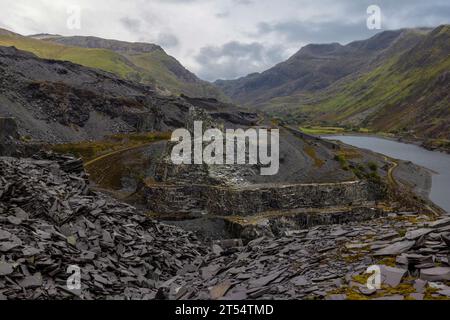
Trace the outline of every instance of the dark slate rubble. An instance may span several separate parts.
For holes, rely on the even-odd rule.
[[[220,243],[214,243],[215,250],[205,257],[205,262],[199,270],[193,270],[180,274],[163,284],[172,299],[329,299],[333,300],[354,299],[401,299],[448,298],[450,281],[449,246],[445,240],[449,235],[448,218],[443,218],[436,221],[431,217],[414,213],[399,213],[365,222],[355,222],[344,225],[317,226],[310,229],[286,232],[285,236],[274,238],[260,238],[241,246],[237,241],[235,247],[230,247],[227,241],[221,249]],[[367,268],[373,265],[380,266],[382,286],[380,290],[368,289],[366,283],[361,282]],[[381,249],[385,255],[380,256]]]
[[[35,159],[0,158],[0,299],[59,299],[70,298],[93,299],[151,299],[158,295],[158,284],[171,278],[185,269],[188,264],[194,268],[200,264],[202,255],[208,250],[199,243],[193,235],[176,227],[159,224],[147,218],[132,207],[90,190],[79,160],[68,157],[42,154]],[[69,274],[65,272],[71,264],[81,267],[81,291],[69,291],[66,285]]]
[[[174,226],[164,225],[151,220],[133,207],[91,190],[80,161],[74,158],[42,152],[31,159],[0,157],[0,299],[277,299],[323,299],[338,300],[359,298],[374,299],[400,299],[449,298],[450,284],[449,244],[450,240],[450,221],[448,217],[435,218],[415,212],[394,213],[368,221],[356,221],[340,225],[322,225],[303,230],[290,230],[278,237],[262,237],[246,243],[239,239],[219,240],[207,245],[198,241],[193,234]],[[370,265],[381,265],[383,288],[379,290],[370,289],[360,280]],[[72,264],[81,268],[81,290],[71,290],[67,287],[68,269]]]

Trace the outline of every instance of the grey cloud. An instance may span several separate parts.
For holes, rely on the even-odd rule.
[[[232,0],[235,4],[240,5],[250,5],[254,3],[254,1],[252,0]]]
[[[382,26],[384,30],[411,27],[432,27],[445,23],[450,23],[450,0],[275,0],[243,0],[128,0],[125,6],[121,0],[101,0],[90,3],[83,8],[82,29],[79,33],[110,38],[118,38],[131,41],[145,41],[159,44],[171,50],[171,54],[175,56],[193,71],[208,79],[225,78],[234,78],[255,71],[261,71],[286,58],[287,52],[292,53],[308,43],[348,42],[369,37],[377,33],[366,28],[366,10],[369,5],[376,4],[381,7],[383,18]],[[0,15],[1,24],[8,29],[25,34],[45,32],[63,34],[73,34],[78,31],[68,31],[66,25],[66,13],[64,5],[45,0],[16,0],[3,6]],[[212,15],[212,19],[189,19],[184,9],[189,6],[201,13]],[[87,3],[86,0],[66,0],[61,3]],[[98,23],[98,17],[102,18],[102,23]],[[128,9],[120,12],[121,7]],[[193,56],[193,52],[198,52],[197,56]]]
[[[282,47],[266,47],[260,43],[255,42],[246,44],[235,41],[216,47],[212,46],[203,47],[195,58],[201,67],[197,74],[202,78],[210,81],[218,79],[232,79],[250,73],[261,71],[286,58]]]
[[[142,31],[145,29],[141,26],[143,25],[141,20],[127,17],[125,17],[119,20],[130,33],[140,34],[139,41],[147,42],[151,42],[161,46],[164,48],[172,48],[178,46],[180,42],[178,38],[174,34],[166,32],[160,32],[155,39],[154,37],[151,38],[141,35],[146,33]]]
[[[198,2],[205,1],[203,0],[155,0],[162,3],[185,3]]]
[[[157,40],[156,39],[157,44],[163,47],[164,48],[171,48],[175,47],[179,45],[179,41],[177,37],[175,35],[168,33],[161,33],[160,35],[159,33]]]
[[[365,20],[354,23],[349,23],[338,21],[333,21],[321,23],[306,22],[300,21],[289,21],[270,24],[271,23],[262,23],[258,24],[258,35],[263,35],[271,33],[276,33],[282,36],[285,40],[296,43],[319,43],[338,42],[345,43],[354,40],[370,37],[380,31],[378,30],[369,30],[366,26]]]
[[[415,8],[415,10],[409,10],[401,16],[404,18],[398,24],[402,24],[405,26],[429,26],[431,27],[450,22],[450,3],[437,5],[422,3]]]
[[[250,35],[253,37],[258,37],[270,34],[276,34],[284,40],[299,43],[322,43],[335,42],[346,43],[355,40],[369,38],[381,30],[369,30],[366,25],[367,14],[366,10],[369,5],[373,4],[373,0],[365,0],[357,2],[345,0],[338,2],[346,16],[338,17],[323,17],[321,21],[311,18],[308,20],[293,20],[269,22],[262,22],[257,25],[257,33]],[[406,27],[433,26],[444,23],[450,22],[450,3],[438,0],[425,3],[421,0],[402,0],[396,1],[378,0],[377,5],[381,7],[382,19],[382,29],[386,29]]]
[[[141,26],[141,22],[140,20],[127,17],[123,17],[125,18],[121,18],[120,21],[125,28],[129,31],[133,33],[136,33],[140,32]]]
[[[230,16],[230,12],[223,12],[215,14],[216,17],[219,18],[226,18]]]

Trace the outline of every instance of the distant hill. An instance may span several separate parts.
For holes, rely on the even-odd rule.
[[[227,100],[223,93],[213,85],[198,78],[184,67],[174,58],[170,56],[158,45],[145,43],[134,43],[91,37],[65,37],[57,35],[41,34],[26,37],[0,28],[0,46],[13,46],[19,49],[31,52],[42,58],[68,61],[114,73],[126,79],[135,81],[145,84],[149,84],[159,87],[161,91],[166,91],[176,94],[184,94],[189,96],[215,98],[223,100]]]
[[[0,118],[14,118],[18,126],[19,133],[22,138],[49,143],[69,142],[99,140],[111,134],[137,132],[167,132],[184,126],[191,107],[201,108],[213,116],[237,122],[252,123],[258,119],[251,113],[242,112],[232,105],[223,103],[211,98],[191,98],[181,95],[179,97],[163,95],[153,87],[124,79],[111,73],[66,61],[61,61],[38,58],[35,54],[10,47],[0,46]],[[4,120],[0,126],[5,126]]]
[[[366,127],[374,130],[401,133],[408,133],[414,136],[450,139],[450,110],[449,106],[450,66],[450,25],[444,25],[434,29],[406,29],[382,32],[367,40],[353,42],[344,46],[337,43],[321,45],[308,45],[287,60],[262,73],[253,74],[236,80],[215,82],[218,86],[236,102],[264,110],[293,123],[326,124]]]

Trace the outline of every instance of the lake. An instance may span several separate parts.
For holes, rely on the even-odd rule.
[[[430,195],[430,199],[435,203],[448,212],[450,212],[450,155],[442,152],[430,151],[418,146],[377,137],[361,136],[324,136],[323,138],[327,139],[338,140],[350,145],[383,154],[392,158],[409,161],[429,169],[433,171],[432,180],[432,185]]]

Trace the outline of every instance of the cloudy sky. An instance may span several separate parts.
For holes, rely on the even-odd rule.
[[[142,41],[160,44],[170,54],[176,57],[182,64],[202,78],[208,80],[236,78],[254,72],[262,71],[287,58],[308,43],[340,42],[344,44],[354,40],[366,38],[381,30],[369,30],[366,25],[368,5],[377,4],[381,9],[382,15],[381,26],[383,30],[406,27],[433,26],[450,22],[450,1],[445,0],[277,0],[74,0],[0,0],[0,27],[23,34],[52,33],[67,35],[88,35],[130,41]],[[76,10],[74,6],[80,9],[80,29],[68,28],[68,21]]]

